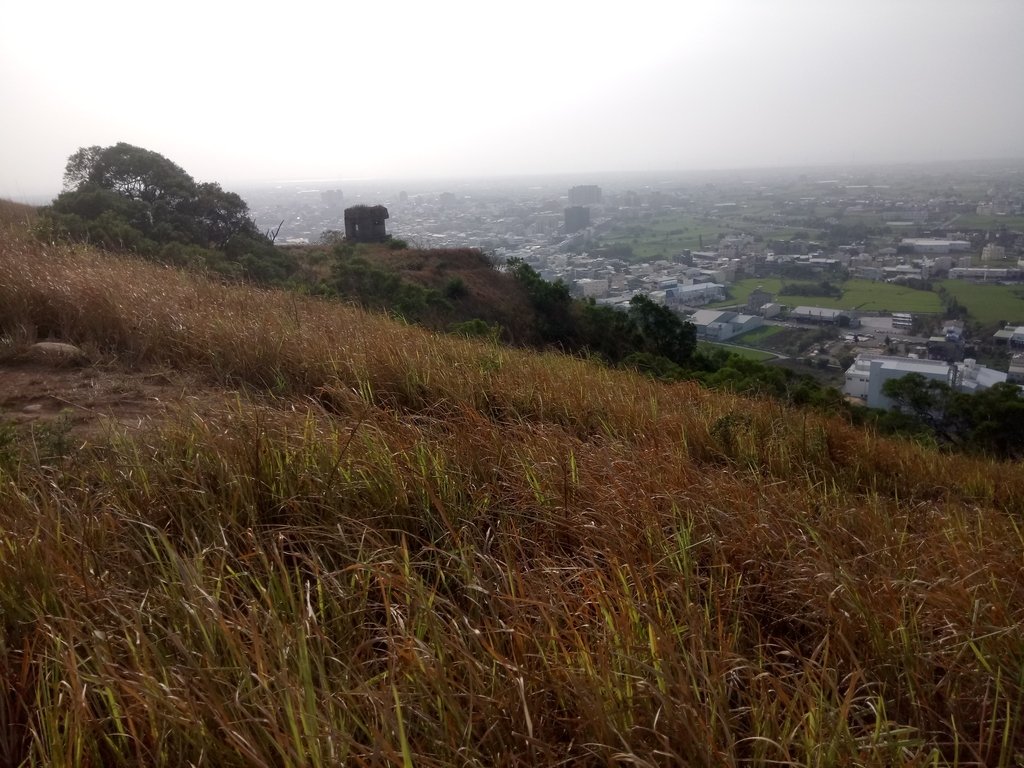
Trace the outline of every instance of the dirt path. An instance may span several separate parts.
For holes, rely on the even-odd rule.
[[[33,362],[0,362],[0,425],[9,424],[20,426],[52,423],[62,419],[72,433],[82,436],[96,433],[113,422],[128,428],[144,428],[155,419],[160,419],[196,396],[196,388],[185,374],[164,370],[134,371],[91,365],[79,366]]]

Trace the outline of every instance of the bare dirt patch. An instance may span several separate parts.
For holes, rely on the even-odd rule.
[[[94,434],[114,423],[127,428],[141,429],[189,403],[204,398],[189,376],[176,371],[160,370],[127,370],[114,366],[74,366],[33,361],[0,362],[0,422],[20,426],[43,425],[62,419],[79,437]]]

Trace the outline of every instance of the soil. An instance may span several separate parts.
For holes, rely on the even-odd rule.
[[[17,428],[33,428],[61,420],[73,435],[84,437],[95,435],[115,424],[131,429],[144,429],[196,399],[197,389],[187,376],[179,372],[164,370],[127,370],[116,366],[84,365],[33,360],[33,361],[0,361],[0,426],[11,423]]]

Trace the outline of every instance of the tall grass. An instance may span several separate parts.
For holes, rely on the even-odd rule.
[[[22,340],[52,334],[121,364],[176,366],[238,395],[230,408],[218,397],[132,436],[113,432],[69,456],[39,456],[27,445],[0,469],[0,762],[18,765],[315,765],[362,764],[1015,765],[1024,760],[1024,544],[1021,467],[943,455],[857,430],[841,421],[685,385],[667,386],[576,360],[435,335],[336,304],[235,286],[79,249],[35,245],[12,232],[0,247],[0,333]]]

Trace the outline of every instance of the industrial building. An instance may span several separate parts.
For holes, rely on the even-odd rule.
[[[844,394],[862,400],[868,407],[886,409],[893,408],[893,401],[883,394],[883,387],[886,381],[901,378],[911,373],[918,373],[926,379],[941,382],[960,392],[972,393],[989,388],[999,383],[1007,381],[1007,374],[978,364],[972,359],[952,364],[939,360],[924,360],[891,356],[859,355],[845,374]]]
[[[602,191],[600,186],[594,185],[578,185],[570,188],[568,192],[568,201],[570,206],[582,206],[597,205],[602,202]]]
[[[589,208],[581,206],[571,206],[566,208],[564,212],[565,222],[565,234],[572,234],[580,231],[590,226],[591,221]]]
[[[690,317],[690,321],[695,327],[699,338],[715,341],[725,341],[733,337],[762,326],[762,318],[756,315],[740,314],[732,311],[710,310],[698,310]]]
[[[855,315],[846,310],[805,306],[799,306],[792,309],[789,314],[789,318],[797,321],[824,324],[848,325],[848,327],[856,327],[860,324]]]
[[[903,238],[900,244],[909,248],[915,253],[941,253],[962,252],[971,250],[971,245],[969,241],[961,240],[953,240],[933,238]]]

